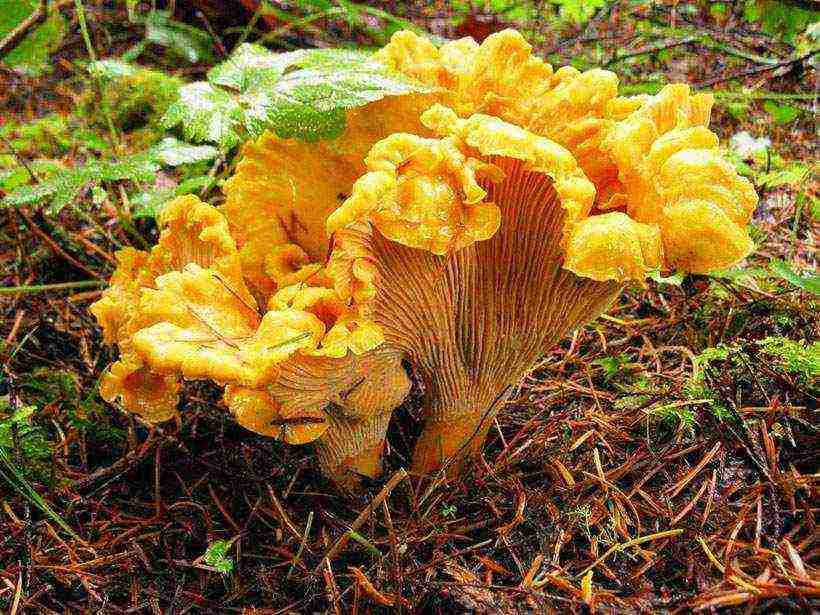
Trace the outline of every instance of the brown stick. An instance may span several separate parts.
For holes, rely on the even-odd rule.
[[[37,225],[29,214],[21,208],[16,210],[19,215],[25,219],[31,229],[54,253],[63,258],[77,268],[102,281],[102,276],[88,268],[61,248],[54,240]]]
[[[7,36],[0,41],[0,56],[4,55],[18,44],[26,35],[29,31],[41,23],[44,22],[47,16],[47,0],[41,0],[39,5],[32,14],[11,31]]]
[[[373,499],[360,513],[350,526],[349,530],[340,537],[328,551],[314,570],[315,575],[318,573],[326,561],[330,563],[335,556],[344,549],[350,538],[352,532],[357,532],[374,511],[388,496],[397,485],[408,476],[407,472],[402,468],[397,471],[393,475]]]
[[[801,56],[796,58],[761,67],[757,67],[726,76],[717,77],[698,84],[699,87],[710,87],[714,85],[735,79],[746,77],[770,71],[774,71],[796,65],[804,62],[820,52],[820,48],[816,48]]]

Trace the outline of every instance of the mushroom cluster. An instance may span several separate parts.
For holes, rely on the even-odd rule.
[[[190,196],[170,201],[159,218],[161,237],[150,253],[126,248],[104,297],[92,307],[108,343],[117,344],[121,356],[102,377],[101,395],[152,422],[174,417],[182,379],[210,379],[224,386],[224,403],[243,427],[296,444],[314,440],[324,472],[342,485],[353,486],[360,475],[377,475],[388,421],[410,389],[409,368],[425,386],[424,430],[414,450],[414,469],[424,473],[446,465],[454,470],[479,449],[506,394],[557,341],[606,310],[626,282],[644,280],[651,272],[676,270],[700,273],[732,266],[747,255],[753,245],[745,229],[758,200],[754,188],[721,156],[716,136],[707,128],[713,99],[682,84],[669,85],[653,96],[618,97],[618,76],[606,70],[551,69],[516,31],[506,29],[478,44],[468,38],[438,46],[412,32],[398,32],[373,60],[424,85],[430,93],[390,97],[349,112],[345,135],[334,141],[307,143],[266,135],[246,145],[234,175],[224,186],[226,202],[217,209]]]

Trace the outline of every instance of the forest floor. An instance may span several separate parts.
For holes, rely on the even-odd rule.
[[[113,357],[88,309],[113,270],[117,247],[150,245],[157,240],[150,199],[193,179],[213,203],[234,161],[223,157],[159,173],[148,188],[135,181],[82,182],[58,213],[53,204],[0,205],[0,611],[5,613],[552,612],[686,612],[690,611],[807,612],[818,607],[818,400],[820,369],[818,330],[816,128],[819,13],[801,2],[679,3],[594,2],[508,3],[369,3],[293,2],[271,13],[253,12],[254,2],[175,2],[175,14],[151,21],[130,18],[123,3],[85,1],[84,20],[72,2],[58,2],[23,53],[0,52],[0,194],[86,160],[139,150],[156,140],[158,121],[174,79],[198,79],[243,37],[282,50],[305,46],[378,45],[405,19],[442,37],[483,36],[508,26],[522,29],[554,65],[602,66],[618,72],[627,93],[653,92],[668,81],[686,81],[717,94],[712,124],[740,170],[756,184],[761,200],[752,225],[757,251],[737,269],[708,276],[662,278],[628,288],[610,312],[556,347],[514,393],[491,432],[483,455],[461,480],[450,482],[402,475],[417,426],[421,392],[415,390],[390,429],[385,474],[355,498],[343,498],[319,473],[310,446],[294,447],[243,430],[219,406],[216,388],[199,382],[186,385],[181,421],[150,427],[104,403],[97,393],[98,377]],[[153,71],[102,88],[88,73],[89,45],[102,58],[124,56]],[[0,39],[13,26],[0,20]]]

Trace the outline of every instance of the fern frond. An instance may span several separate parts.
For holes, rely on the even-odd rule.
[[[48,201],[47,214],[55,215],[75,200],[80,192],[87,187],[99,185],[104,182],[131,181],[135,183],[149,182],[154,180],[157,172],[162,165],[172,167],[212,159],[218,154],[218,150],[211,146],[197,146],[182,142],[169,136],[146,152],[112,160],[91,160],[82,165],[73,168],[61,170],[42,182],[32,185],[21,186],[9,194],[0,202],[2,206],[23,206]]]

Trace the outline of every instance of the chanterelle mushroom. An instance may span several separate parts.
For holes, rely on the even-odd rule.
[[[381,329],[340,300],[320,265],[290,264],[298,270],[281,274],[286,285],[270,296],[255,296],[249,290],[241,258],[223,213],[193,197],[182,197],[167,204],[158,219],[162,230],[159,243],[148,253],[127,249],[119,254],[120,265],[102,299],[90,308],[102,325],[105,340],[118,345],[121,358],[108,369],[101,380],[101,394],[109,401],[119,400],[124,408],[153,422],[175,417],[181,378],[213,380],[225,386],[225,402],[241,426],[297,445],[322,437],[318,456],[329,475],[345,483],[348,470],[373,475],[378,472],[379,456],[391,410],[405,397],[410,385],[398,355],[382,345]],[[275,260],[284,253],[280,246],[269,251]],[[305,268],[310,275],[297,275]],[[259,309],[261,299],[268,309]]]
[[[104,298],[93,306],[107,341],[118,344],[122,358],[104,376],[101,393],[153,421],[173,416],[180,378],[209,378],[226,385],[225,401],[242,426],[295,443],[318,439],[320,461],[329,474],[344,483],[352,473],[377,474],[386,425],[410,386],[401,361],[409,361],[424,382],[426,391],[425,428],[415,452],[414,468],[425,472],[478,451],[507,391],[559,340],[606,309],[625,283],[660,269],[705,272],[734,265],[753,248],[745,229],[758,199],[753,189],[719,153],[716,136],[706,128],[713,99],[679,84],[667,86],[654,96],[617,97],[617,76],[604,70],[551,69],[514,30],[491,35],[481,46],[467,38],[438,47],[413,33],[399,31],[375,59],[431,88],[433,94],[392,97],[350,112],[346,134],[334,143],[308,144],[266,136],[246,146],[235,176],[226,185],[227,203],[217,210],[190,197],[172,202],[161,215],[162,237],[150,254],[126,250]]]

